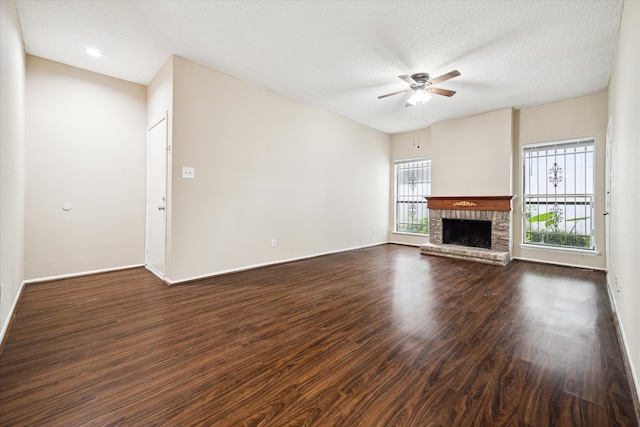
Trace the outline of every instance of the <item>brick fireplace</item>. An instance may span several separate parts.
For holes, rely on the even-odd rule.
[[[429,243],[421,245],[421,254],[442,256],[468,260],[503,266],[510,262],[511,240],[511,226],[512,214],[511,201],[514,196],[473,196],[437,197],[427,197],[429,212]],[[481,239],[477,233],[483,227],[477,227],[474,223],[490,224]],[[446,243],[452,235],[456,236],[453,244]],[[446,227],[458,227],[455,232]],[[469,236],[464,236],[465,229],[470,234]],[[481,240],[483,244],[477,244]]]

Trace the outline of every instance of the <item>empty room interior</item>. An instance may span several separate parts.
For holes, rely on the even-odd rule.
[[[1,0],[0,9],[0,425],[523,426],[640,426],[640,220],[640,70],[640,2],[632,0],[587,1],[49,1]]]

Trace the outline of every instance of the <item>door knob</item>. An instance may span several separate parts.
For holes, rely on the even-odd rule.
[[[165,207],[163,206],[158,206],[158,210],[165,210]]]
[[[609,215],[609,212],[607,211],[603,211],[602,214],[606,216],[607,215]]]

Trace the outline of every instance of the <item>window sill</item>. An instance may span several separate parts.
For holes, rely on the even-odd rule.
[[[593,250],[573,248],[569,248],[550,246],[535,245],[520,243],[519,247],[523,249],[530,249],[540,251],[558,252],[561,253],[582,255],[591,256],[596,256],[600,254],[600,252],[594,249]]]
[[[422,236],[427,237],[429,236],[428,232],[427,234],[423,233],[417,233],[401,231],[393,231],[390,233],[394,234],[405,235],[418,236]]]

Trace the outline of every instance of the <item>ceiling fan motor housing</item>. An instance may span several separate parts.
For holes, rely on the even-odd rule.
[[[453,96],[457,92],[450,90],[433,87],[433,85],[443,82],[455,77],[460,76],[460,72],[457,70],[453,70],[448,73],[442,75],[431,80],[429,73],[417,73],[410,75],[403,75],[397,76],[411,87],[410,89],[402,90],[378,96],[378,99],[380,99],[399,94],[404,93],[421,90],[421,91],[449,97]]]
[[[429,79],[430,77],[428,73],[418,73],[411,75],[411,78],[418,83],[426,83]]]

